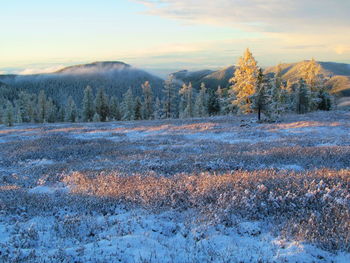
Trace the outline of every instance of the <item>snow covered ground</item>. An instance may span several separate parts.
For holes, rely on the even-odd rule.
[[[82,173],[88,178],[115,173],[121,176],[143,176],[173,178],[180,174],[190,175],[207,174],[234,174],[238,171],[257,172],[270,169],[278,173],[296,173],[295,178],[319,171],[311,181],[315,188],[307,188],[301,195],[314,200],[309,202],[315,207],[316,217],[322,218],[324,212],[316,213],[320,204],[315,201],[320,196],[329,207],[350,213],[349,177],[350,161],[350,113],[338,111],[326,113],[318,112],[305,115],[288,115],[281,123],[261,124],[255,122],[255,116],[239,116],[181,120],[72,124],[21,125],[13,127],[0,127],[0,262],[350,262],[350,240],[336,240],[334,249],[323,240],[319,242],[316,237],[303,238],[294,233],[282,233],[283,227],[276,227],[286,223],[282,208],[287,209],[291,205],[304,205],[296,193],[288,193],[279,198],[277,194],[283,191],[267,184],[248,182],[251,188],[242,198],[252,195],[251,201],[265,196],[270,199],[257,205],[260,210],[267,204],[278,203],[272,215],[268,212],[257,217],[234,209],[219,212],[216,219],[216,203],[201,195],[205,208],[199,211],[198,207],[169,207],[165,205],[156,208],[142,205],[138,202],[124,201],[95,189],[85,193],[76,191],[63,179],[75,173]],[[324,168],[329,169],[331,174],[342,171],[336,180],[322,175]],[[350,222],[346,223],[347,215],[342,215],[343,229],[350,231]],[[273,180],[284,180],[277,176]],[[326,232],[334,226],[327,226]],[[339,247],[339,242],[345,245]]]

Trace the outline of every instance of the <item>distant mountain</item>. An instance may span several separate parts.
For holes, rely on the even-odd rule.
[[[230,66],[217,71],[206,70],[196,71],[189,71],[185,70],[173,73],[171,74],[179,81],[185,83],[191,82],[196,89],[199,89],[200,85],[202,82],[206,84],[207,88],[211,88],[216,89],[219,85],[223,88],[228,88],[230,85],[229,81],[234,74],[235,66]],[[330,62],[318,62],[321,66],[321,70],[323,75],[329,78],[328,83],[332,88],[333,92],[341,97],[348,96],[350,97],[350,64]],[[304,62],[303,61],[297,63],[281,64],[283,77],[286,80],[296,81],[301,77],[300,72],[301,67]],[[277,70],[277,65],[272,67],[269,67],[264,70],[264,74],[275,73]]]
[[[163,80],[145,71],[133,67],[122,62],[110,61],[112,62],[96,62],[89,64],[79,65],[67,67],[56,72],[48,74],[24,75],[0,75],[0,81],[11,87],[14,90],[22,90],[33,93],[37,93],[41,90],[45,90],[46,94],[59,102],[63,103],[67,100],[68,96],[72,96],[77,103],[82,101],[83,96],[83,92],[86,86],[90,85],[95,91],[99,88],[103,88],[109,96],[114,95],[121,98],[130,86],[132,88],[134,95],[141,95],[141,85],[146,81],[150,82],[155,95],[161,96],[162,92]]]
[[[131,66],[123,62],[113,61],[105,61],[103,62],[95,62],[88,64],[76,65],[67,67],[57,71],[56,73],[61,74],[73,74],[77,75],[82,74],[94,74],[99,73],[101,74],[112,73],[115,71],[122,70],[131,69]]]
[[[325,77],[329,78],[327,83],[332,87],[332,91],[336,94],[340,96],[350,96],[350,64],[339,63],[331,62],[318,62],[321,66],[321,72]],[[301,77],[300,73],[300,69],[303,65],[304,61],[296,63],[284,64],[281,65],[282,71],[282,76],[285,80],[296,81]],[[265,74],[270,73],[277,72],[277,66],[267,68],[264,72]]]
[[[218,86],[225,88],[229,87],[229,81],[233,75],[235,70],[235,66],[230,66],[223,69],[216,71],[209,70],[193,71],[189,71],[185,70],[177,72],[171,74],[177,80],[184,83],[188,83],[191,82],[193,86],[198,90],[201,84],[201,83],[205,83],[207,88],[212,89],[217,89]]]

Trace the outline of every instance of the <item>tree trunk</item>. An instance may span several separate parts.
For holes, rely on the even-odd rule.
[[[262,120],[261,119],[261,110],[259,106],[258,111],[258,121]]]

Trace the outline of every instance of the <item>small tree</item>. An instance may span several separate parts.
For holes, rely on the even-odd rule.
[[[210,116],[217,115],[219,114],[221,110],[220,107],[220,102],[218,97],[215,91],[216,90],[211,89],[209,90],[208,101],[208,113]]]
[[[119,120],[121,119],[121,115],[118,101],[116,97],[114,96],[113,95],[110,101],[109,110],[109,115],[110,119],[115,120]]]
[[[59,108],[57,115],[57,121],[60,122],[64,122],[65,120],[65,109],[63,105]]]
[[[143,101],[142,105],[143,113],[143,118],[145,119],[149,119],[153,118],[153,111],[154,113],[153,104],[153,95],[150,83],[147,81],[142,85],[143,97]]]
[[[3,122],[6,125],[10,127],[11,126],[13,126],[14,120],[14,111],[12,103],[9,101],[7,101],[6,106]]]
[[[329,89],[325,83],[325,82],[324,78],[321,83],[320,81],[320,85],[319,89],[317,93],[318,103],[317,107],[319,110],[328,111],[333,107],[333,101],[334,101],[333,97],[330,93]]]
[[[88,122],[92,121],[95,113],[94,100],[92,90],[90,86],[87,86],[84,91],[83,106],[83,121]]]
[[[38,106],[37,104],[38,110],[37,108],[38,116],[38,121],[41,123],[43,123],[47,121],[47,102],[46,95],[44,90],[42,90],[39,92],[38,99]]]
[[[23,91],[22,90],[19,94],[19,98],[17,102],[18,112],[21,116],[22,121],[25,122],[30,122],[32,119],[31,99],[31,96],[25,92]]]
[[[235,96],[234,97],[230,97],[228,93],[223,90],[219,85],[215,93],[218,99],[219,103],[220,113],[221,115],[225,115],[233,111],[233,106],[232,102],[235,98]],[[234,95],[231,91],[231,95]]]
[[[66,107],[66,112],[65,121],[70,122],[76,122],[77,118],[77,110],[76,105],[72,97],[70,96],[69,96]]]
[[[264,112],[265,114],[269,112],[270,109],[271,97],[269,93],[270,86],[269,88],[270,83],[269,82],[264,76],[261,69],[259,71],[259,75],[257,85],[255,92],[250,98],[252,102],[251,108],[257,111],[258,115],[258,121],[261,121],[261,113]]]
[[[195,116],[200,117],[204,117],[208,115],[208,96],[206,87],[204,83],[201,83],[201,88],[199,94],[197,95],[196,100],[194,107]]]
[[[49,123],[53,123],[57,121],[57,108],[52,99],[50,97],[47,102],[47,120]]]
[[[95,113],[93,117],[93,122],[100,122],[100,120],[101,122],[100,117],[98,113]]]
[[[157,96],[154,109],[153,118],[157,120],[157,119],[161,119],[163,115],[162,112],[161,103],[159,98]]]
[[[307,86],[305,80],[304,80],[301,78],[298,83],[298,85],[296,91],[296,107],[297,113],[302,114],[306,113],[309,111],[310,101],[310,91]]]
[[[165,116],[166,119],[174,117],[174,111],[175,106],[174,103],[176,95],[176,86],[174,82],[174,78],[173,75],[170,75],[168,79],[165,81],[163,91],[164,95],[163,104],[163,109]]]
[[[102,122],[105,122],[107,119],[108,113],[109,115],[108,101],[107,97],[102,88],[100,88],[97,93],[96,95],[95,104],[96,111],[99,115]]]
[[[189,118],[194,116],[194,112],[193,93],[193,88],[191,83],[189,83],[189,85],[184,84],[179,92],[181,96],[180,119],[181,118]]]
[[[309,90],[309,109],[307,110],[317,110],[320,102],[318,95],[322,85],[323,80],[323,76],[321,74],[321,66],[314,60],[316,59],[310,59],[312,60],[303,62],[302,67],[301,65],[300,72],[301,78],[303,78]]]
[[[122,115],[123,113],[122,119],[125,120],[134,120],[135,118],[135,106],[134,99],[131,88],[129,88],[127,92],[123,95],[122,108]]]
[[[135,115],[134,119],[137,120],[142,120],[142,103],[140,98],[138,97],[136,97],[135,102],[134,117]]]

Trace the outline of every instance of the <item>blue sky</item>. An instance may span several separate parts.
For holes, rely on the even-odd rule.
[[[180,69],[218,68],[233,64],[248,46],[263,67],[281,62],[292,62],[313,57],[319,60],[350,62],[350,19],[348,15],[350,11],[350,1],[346,0],[303,0],[271,0],[267,1],[257,0],[219,0],[215,1],[203,0],[65,0],[58,1],[29,0],[13,0],[1,2],[0,30],[1,34],[0,45],[0,73],[16,72],[24,74],[52,71],[67,65],[105,60],[119,60],[161,74],[170,71]]]

